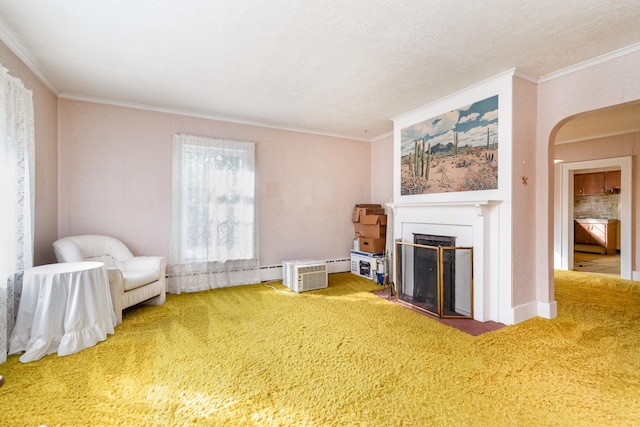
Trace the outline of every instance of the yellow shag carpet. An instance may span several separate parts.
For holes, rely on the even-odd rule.
[[[7,426],[278,426],[618,426],[640,425],[640,290],[639,283],[573,272],[556,272],[557,319],[549,320],[538,318],[475,337],[373,295],[377,284],[348,273],[330,275],[327,289],[298,294],[278,292],[263,284],[168,296],[166,305],[137,307],[125,313],[124,322],[107,341],[65,358],[53,354],[23,365],[14,354],[0,369],[7,382],[0,390],[0,425]],[[285,290],[280,282],[273,286]]]

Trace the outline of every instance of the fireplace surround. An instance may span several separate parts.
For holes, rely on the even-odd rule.
[[[466,251],[456,250],[456,258],[464,256],[455,262],[455,274],[457,282],[464,280],[468,295],[456,296],[455,304],[460,305],[462,301],[472,301],[470,307],[465,307],[462,313],[482,322],[490,320],[506,324],[514,324],[510,310],[511,289],[510,284],[510,268],[500,260],[509,252],[509,241],[505,239],[504,229],[501,224],[505,217],[502,210],[503,202],[494,200],[475,200],[471,201],[447,201],[412,203],[391,203],[387,205],[393,240],[393,269],[392,276],[396,292],[400,290],[399,285],[408,286],[413,282],[413,264],[408,264],[414,257],[414,237],[419,234],[455,237],[456,248],[474,248]],[[451,251],[445,246],[439,246],[443,252]],[[460,269],[463,264],[466,270]]]

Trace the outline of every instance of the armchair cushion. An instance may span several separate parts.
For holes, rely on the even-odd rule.
[[[143,286],[158,280],[159,278],[159,273],[157,269],[153,270],[148,270],[126,271],[123,272],[124,284],[124,290],[127,291]]]

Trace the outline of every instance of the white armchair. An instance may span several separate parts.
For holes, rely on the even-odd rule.
[[[81,235],[62,238],[54,242],[53,247],[58,262],[97,261],[103,262],[108,272],[111,296],[118,324],[122,324],[122,310],[140,303],[155,305],[163,304],[166,299],[166,282],[165,278],[166,258],[161,256],[134,256],[122,242],[114,238],[100,235]]]

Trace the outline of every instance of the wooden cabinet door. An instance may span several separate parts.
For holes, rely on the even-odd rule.
[[[583,175],[581,174],[577,174],[579,175],[574,175],[574,196],[584,195],[583,194]]]
[[[588,195],[604,194],[605,188],[604,177],[605,179],[605,172],[599,172],[597,173],[591,173],[583,175],[583,194]]]
[[[607,225],[603,223],[598,223],[594,222],[590,224],[590,228],[591,244],[606,246],[607,240]]]
[[[621,185],[621,171],[617,170],[619,171],[609,171],[605,173],[605,188],[608,189],[619,189]]]
[[[589,225],[588,223],[581,222],[575,221],[574,234],[574,238],[575,244],[590,244],[590,233],[588,229]]]

